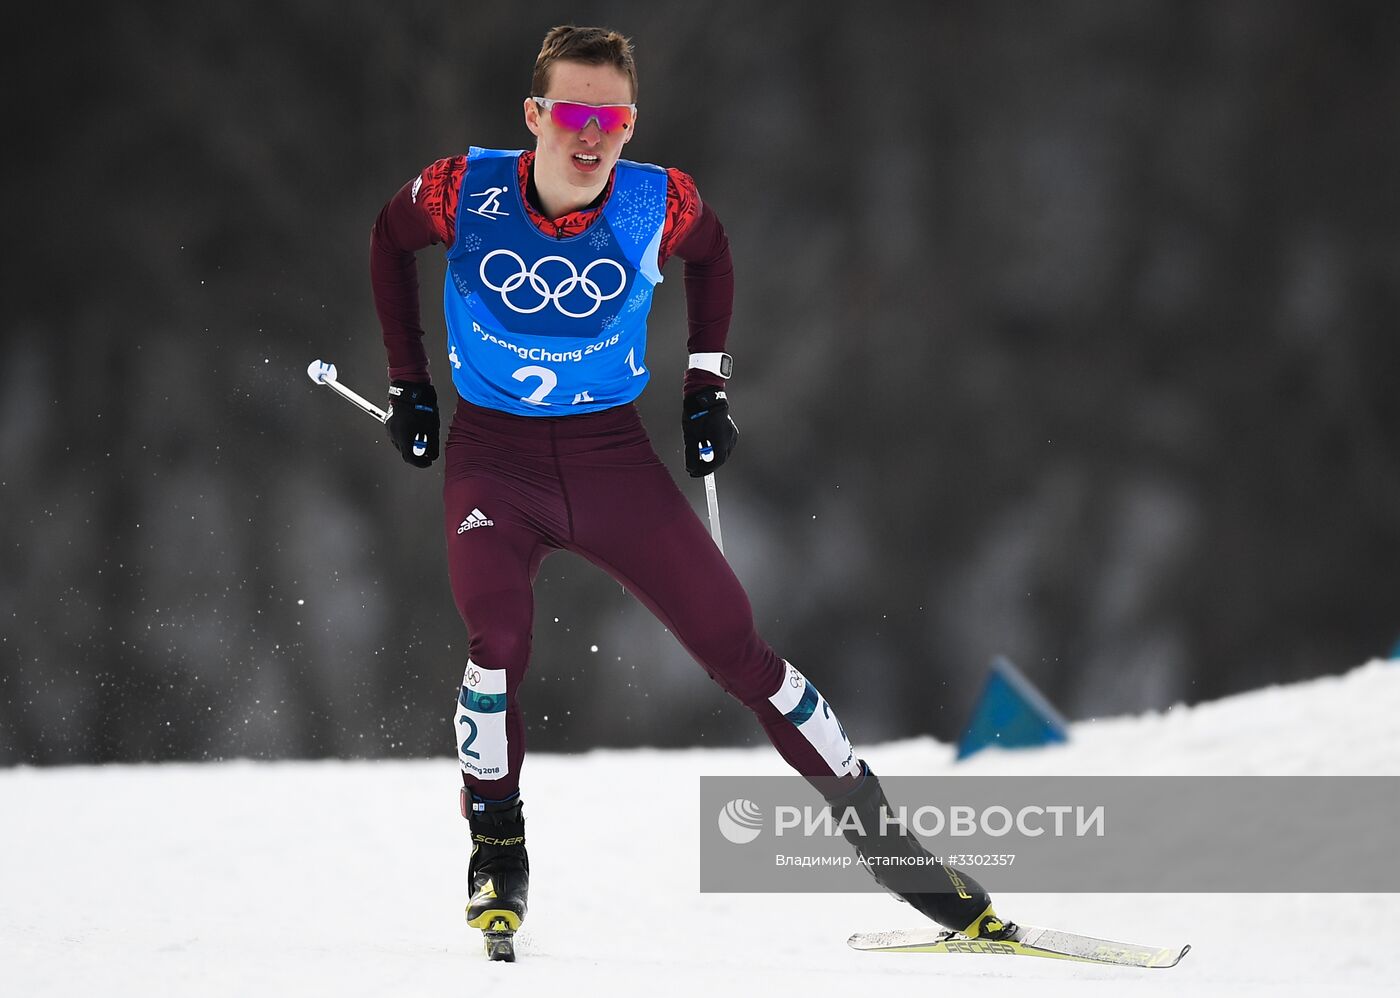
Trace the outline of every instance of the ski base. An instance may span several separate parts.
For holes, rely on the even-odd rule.
[[[1009,938],[1001,940],[973,939],[956,932],[932,928],[853,934],[847,944],[858,950],[878,952],[960,953],[1013,956],[1029,956],[1103,965],[1145,968],[1165,968],[1175,966],[1190,949],[1190,945],[1163,948],[1106,940],[1066,931],[1028,926],[1018,926]]]

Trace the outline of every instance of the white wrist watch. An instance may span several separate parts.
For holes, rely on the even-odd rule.
[[[688,368],[700,370],[715,374],[726,380],[732,376],[733,362],[732,356],[726,353],[719,352],[717,353],[690,353],[688,361]]]

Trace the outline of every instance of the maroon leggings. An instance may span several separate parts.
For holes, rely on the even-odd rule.
[[[830,798],[855,786],[860,769],[838,724],[820,695],[757,634],[748,597],[704,526],[655,453],[634,406],[565,417],[520,418],[460,401],[448,434],[444,494],[447,550],[453,597],[469,632],[469,660],[456,716],[459,757],[466,785],[481,798],[504,799],[517,792],[525,747],[525,724],[516,696],[530,659],[534,609],[533,584],[544,557],[557,550],[573,551],[604,570],[651,610],[720,686],[753,711],[775,747],[792,768]]]

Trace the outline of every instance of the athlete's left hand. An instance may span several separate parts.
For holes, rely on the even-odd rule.
[[[730,414],[725,390],[707,388],[685,396],[682,422],[686,468],[690,477],[697,478],[711,473],[724,464],[737,443],[739,432]]]

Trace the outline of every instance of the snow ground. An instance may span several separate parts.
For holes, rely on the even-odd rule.
[[[884,895],[706,895],[698,893],[698,777],[702,774],[785,772],[768,748],[755,750],[603,751],[571,756],[531,756],[524,771],[532,862],[531,912],[518,940],[519,963],[489,964],[462,917],[467,834],[457,811],[455,758],[405,762],[307,762],[85,767],[0,770],[0,991],[7,995],[239,995],[416,996],[711,995],[734,992],[762,995],[932,994],[1047,998],[1191,993],[1192,997],[1396,994],[1394,950],[1400,914],[1398,895],[997,895],[998,909],[1014,919],[1151,944],[1192,942],[1194,951],[1175,969],[1144,971],[973,956],[864,954],[844,946],[850,931],[918,925],[918,915]],[[1373,662],[1349,673],[1147,716],[1073,725],[1070,744],[1044,750],[983,753],[955,767],[952,747],[926,739],[864,747],[862,752],[881,774],[1400,774],[1400,664]],[[642,789],[631,803],[589,796],[603,775]]]

